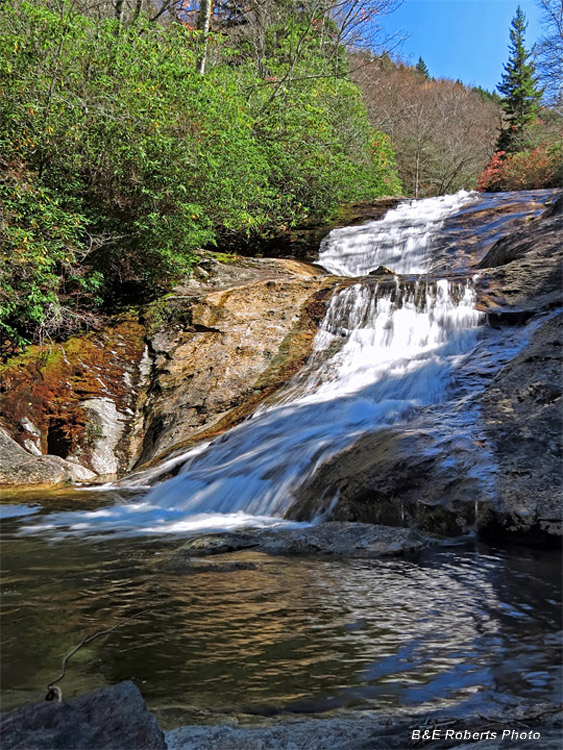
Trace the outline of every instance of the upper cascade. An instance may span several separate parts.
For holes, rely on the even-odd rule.
[[[351,226],[334,229],[322,242],[318,262],[328,271],[334,274],[351,277],[365,275],[383,265],[398,274],[420,274],[429,272],[431,261],[430,253],[432,240],[446,218],[456,213],[465,205],[478,199],[479,193],[461,191],[455,194],[426,199],[408,201],[387,212],[382,219],[359,226]]]

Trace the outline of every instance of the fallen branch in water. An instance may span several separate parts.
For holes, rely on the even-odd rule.
[[[99,637],[110,634],[123,625],[135,618],[145,613],[148,610],[144,610],[129,617],[123,621],[118,623],[111,628],[100,630],[88,635],[76,646],[64,656],[60,675],[47,686],[47,693],[44,700],[62,702],[62,689],[55,685],[64,678],[66,671],[66,667],[69,659],[83,647]]]

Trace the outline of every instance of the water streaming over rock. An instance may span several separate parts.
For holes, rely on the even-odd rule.
[[[327,459],[368,432],[404,421],[423,406],[440,402],[445,396],[453,369],[476,343],[482,317],[474,308],[474,295],[470,279],[453,281],[419,276],[431,272],[432,242],[445,218],[476,198],[464,192],[456,195],[404,203],[376,223],[334,230],[323,243],[319,260],[329,271],[350,277],[364,275],[382,265],[409,276],[379,286],[373,279],[364,279],[338,292],[333,298],[315,341],[313,354],[304,370],[290,383],[274,405],[264,409],[211,444],[195,448],[180,459],[184,464],[178,476],[156,485],[143,500],[88,513],[54,513],[34,529],[65,525],[70,533],[109,530],[125,533],[177,532],[279,522],[292,502],[294,491]]]

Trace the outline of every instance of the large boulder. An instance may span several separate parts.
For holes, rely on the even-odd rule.
[[[166,750],[167,744],[154,716],[149,713],[141,693],[132,682],[127,681],[83,695],[68,702],[46,702],[18,707],[9,713],[2,715],[0,723],[2,750]]]
[[[96,477],[95,473],[77,463],[65,460],[58,456],[38,455],[23,448],[11,438],[5,430],[0,427],[0,485],[5,487],[18,486],[50,487],[56,485],[61,485],[92,481]]]
[[[337,281],[310,265],[292,261],[254,260],[245,262],[239,269],[243,283],[235,286],[232,266],[217,270],[217,263],[210,264],[205,279],[193,279],[184,290],[185,294],[163,300],[152,308],[147,316],[148,338],[153,364],[152,382],[144,412],[144,441],[140,463],[158,460],[171,452],[223,432],[249,415],[298,371],[310,353],[319,322],[325,315],[325,301]]]

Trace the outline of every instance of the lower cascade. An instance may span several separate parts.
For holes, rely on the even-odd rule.
[[[363,435],[394,424],[406,423],[423,407],[443,401],[456,367],[475,348],[483,315],[475,310],[471,279],[432,278],[432,241],[438,234],[444,219],[475,199],[475,194],[463,192],[456,195],[408,202],[389,212],[382,220],[358,227],[334,230],[322,244],[320,260],[328,270],[352,277],[384,266],[412,274],[407,277],[386,275],[395,281],[380,283],[366,277],[334,294],[316,337],[313,353],[304,369],[291,381],[272,406],[260,409],[249,419],[211,443],[197,447],[174,461],[184,463],[178,475],[153,487],[143,499],[91,512],[53,513],[27,531],[65,527],[66,533],[105,531],[148,534],[286,523],[283,518],[293,502],[295,490],[327,460]]]

